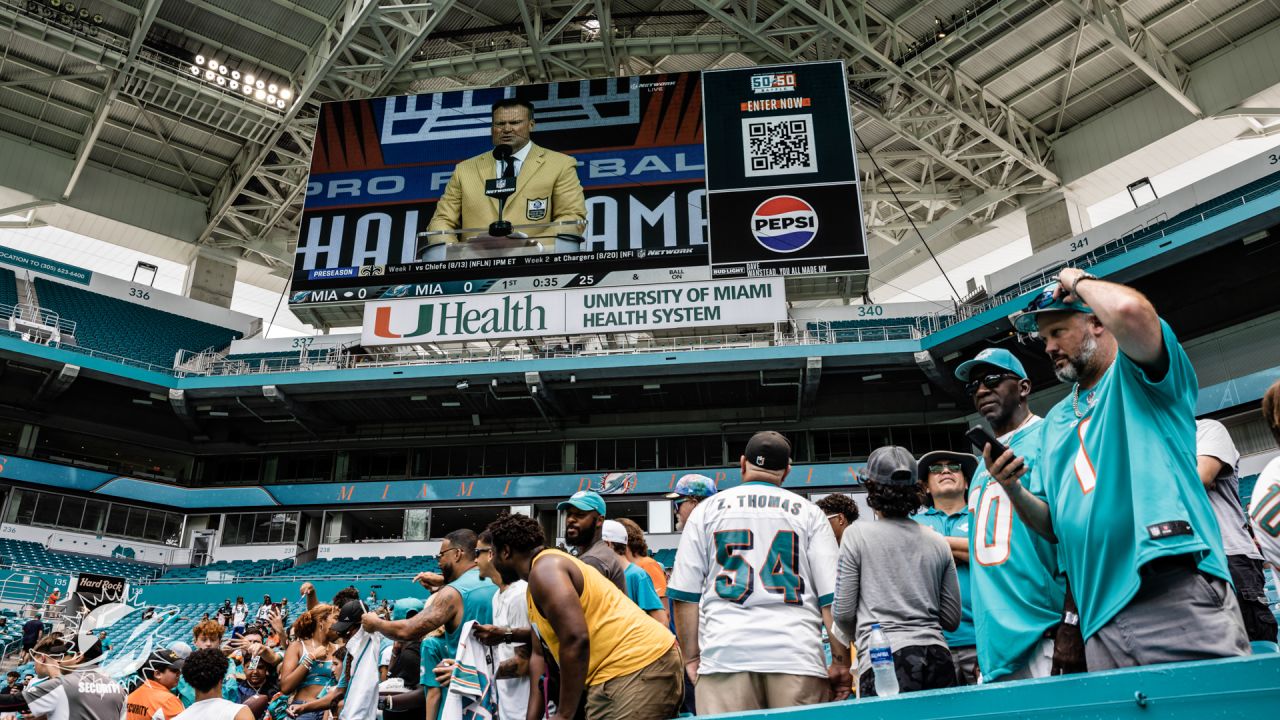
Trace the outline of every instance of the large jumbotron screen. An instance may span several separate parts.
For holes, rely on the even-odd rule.
[[[831,174],[836,164],[817,165],[833,155],[828,138],[837,138],[841,177],[852,174],[853,158],[843,66],[824,63],[780,71],[745,68],[741,80],[719,81],[728,95],[704,97],[703,74],[697,72],[445,92],[324,104],[320,118],[298,242],[290,299],[293,304],[347,303],[380,299],[641,284],[866,269],[866,256],[857,208],[856,174],[833,204]],[[575,159],[586,207],[586,223],[577,246],[549,245],[500,256],[432,255],[428,247],[442,238],[422,236],[458,163],[494,150],[492,104],[505,97],[527,100],[535,106],[531,143]],[[722,212],[737,211],[739,228],[709,229],[707,154],[716,154],[716,141],[704,148],[704,102],[715,105],[711,127],[728,127],[736,147],[762,147],[748,121],[775,134],[766,147],[776,162],[784,158],[801,170],[780,174],[774,189],[756,174],[741,200],[723,194]],[[540,198],[514,196],[521,219],[538,217]],[[835,222],[818,223],[833,206],[854,220],[837,238]],[[786,189],[807,183],[824,186],[807,202]],[[777,267],[753,261],[753,253],[777,254]],[[801,115],[817,119],[790,136]],[[735,260],[713,271],[713,255]],[[724,243],[708,248],[711,234]],[[748,251],[729,252],[731,242]]]

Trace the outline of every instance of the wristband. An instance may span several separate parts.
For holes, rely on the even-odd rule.
[[[1077,279],[1072,282],[1070,289],[1071,294],[1076,297],[1079,298],[1077,291],[1078,283],[1087,279],[1096,280],[1100,278],[1088,272],[1083,272]]]
[[[507,628],[503,640],[504,644],[513,644],[514,642],[513,633],[511,628]]]

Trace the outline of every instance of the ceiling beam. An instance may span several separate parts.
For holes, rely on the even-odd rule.
[[[129,47],[108,83],[105,91],[99,101],[88,132],[78,145],[73,169],[62,195],[63,200],[70,198],[89,158],[90,153],[106,121],[108,113],[120,90],[121,84],[133,61],[137,56],[162,4],[163,0],[146,0],[130,36]]]
[[[1204,118],[1204,112],[1188,93],[1189,67],[1158,38],[1113,0],[1062,0],[1064,4],[1085,20],[1136,67],[1146,75],[1196,118]]]

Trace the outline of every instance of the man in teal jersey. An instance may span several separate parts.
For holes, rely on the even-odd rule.
[[[1123,285],[1102,281],[1076,268],[1067,268],[1014,319],[1015,329],[1042,337],[1058,378],[1075,386],[1040,424],[1040,453],[1030,490],[1019,480],[1030,468],[1012,449],[994,459],[986,448],[986,463],[1025,523],[1052,542],[1060,542],[1060,555],[1078,605],[1089,670],[1245,655],[1249,647],[1229,577],[1217,523],[1196,471],[1194,411],[1199,387],[1190,360],[1174,334],[1143,294]]]
[[[972,521],[967,502],[968,483],[977,465],[977,459],[971,454],[941,450],[927,453],[920,458],[917,464],[917,475],[926,494],[927,506],[912,516],[915,521],[933,529],[946,539],[956,566],[961,599],[962,618],[958,627],[944,634],[956,668],[958,685],[976,685],[979,675],[969,575],[970,558],[969,543]]]
[[[363,615],[362,624],[366,631],[380,633],[394,640],[411,641],[420,640],[437,627],[444,626],[447,657],[455,657],[462,626],[469,620],[476,620],[478,624],[492,624],[492,598],[498,588],[487,579],[481,577],[476,561],[477,533],[467,529],[460,529],[448,534],[442,542],[439,554],[440,575],[423,574],[425,583],[436,587],[439,596],[430,606],[411,618],[395,621],[384,620],[372,611]]]
[[[980,462],[970,489],[968,506],[973,518],[970,537],[970,594],[973,602],[978,658],[985,682],[1047,677],[1053,668],[1054,638],[1063,616],[1065,580],[1057,571],[1056,547],[1026,526],[1012,509],[1007,495]],[[1030,412],[1027,403],[1032,387],[1022,364],[1008,349],[988,348],[956,368],[955,377],[965,383],[975,410],[987,420],[1000,441],[1032,467],[1037,462],[1040,417]]]

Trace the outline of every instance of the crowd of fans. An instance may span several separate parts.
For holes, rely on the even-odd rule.
[[[1196,380],[1185,351],[1149,302],[1133,289],[1068,268],[1014,320],[1018,331],[1043,339],[1058,378],[1074,388],[1042,418],[1030,411],[1031,381],[1018,359],[1005,349],[987,348],[955,372],[993,432],[976,442],[977,454],[887,446],[872,452],[862,473],[870,519],[847,494],[831,494],[814,503],[782,487],[791,470],[791,444],[770,430],[752,435],[738,461],[742,483],[721,490],[705,475],[682,476],[669,497],[681,537],[670,577],[650,555],[644,531],[629,519],[612,519],[601,495],[581,490],[562,502],[567,547],[553,547],[537,521],[520,514],[503,515],[481,531],[457,530],[442,540],[438,572],[417,575],[430,599],[381,600],[350,586],[323,603],[309,582],[299,588],[306,605],[290,623],[288,603],[265,598],[254,616],[240,597],[193,628],[192,641],[154,650],[128,684],[108,676],[56,634],[33,632],[28,648],[37,678],[9,676],[0,711],[45,714],[52,720],[326,720],[458,720],[472,714],[510,720],[664,720],[688,712],[705,715],[812,704],[880,694],[872,662],[891,662],[897,693],[1169,662],[1238,656],[1276,645],[1277,626],[1263,593],[1263,561],[1280,564],[1280,459],[1263,471],[1248,514],[1239,499],[1238,454],[1221,424],[1194,419]],[[1279,382],[1264,398],[1263,412],[1280,441]]]

